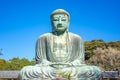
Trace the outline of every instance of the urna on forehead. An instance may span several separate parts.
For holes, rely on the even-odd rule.
[[[57,9],[52,12],[50,17],[51,17],[56,14],[66,14],[69,18],[70,20],[70,15],[66,10],[62,9]]]

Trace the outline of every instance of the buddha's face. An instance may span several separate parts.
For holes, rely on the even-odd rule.
[[[52,21],[52,26],[54,30],[54,31],[59,32],[61,32],[66,31],[69,25],[69,20],[67,15],[65,14],[55,14],[52,16],[51,23]]]

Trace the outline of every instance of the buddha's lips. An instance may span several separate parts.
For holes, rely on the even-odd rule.
[[[58,28],[64,27],[61,25],[57,25],[57,29]]]

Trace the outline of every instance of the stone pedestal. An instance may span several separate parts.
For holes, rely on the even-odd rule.
[[[51,79],[48,78],[44,79],[41,80],[68,80],[70,79],[65,78],[61,78]],[[70,80],[75,80],[76,79],[71,78]],[[39,79],[38,78],[38,80],[39,80]]]
[[[66,78],[62,78],[50,79],[46,79],[48,78],[42,80],[70,80]],[[73,78],[69,79],[72,80],[76,80]]]

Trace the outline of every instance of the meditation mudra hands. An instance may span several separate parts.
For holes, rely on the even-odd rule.
[[[68,67],[72,67],[72,64],[70,63],[56,62],[50,62],[46,60],[43,60],[40,65],[45,66],[50,66],[54,68],[56,68],[56,66],[64,66],[62,68]],[[39,64],[38,63],[38,65],[39,65]]]
[[[48,66],[50,66],[54,68],[62,69],[63,68],[72,67],[72,64],[68,63],[63,63],[59,62],[57,63],[52,63]]]

